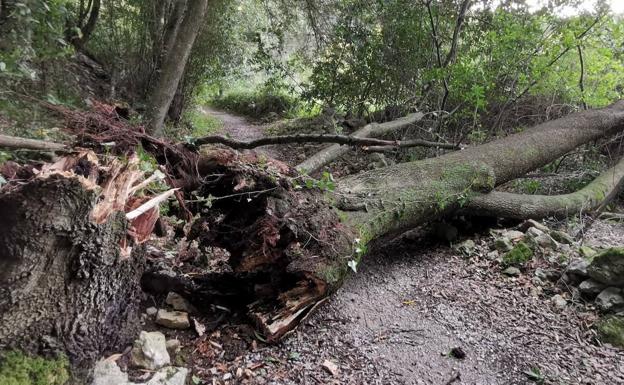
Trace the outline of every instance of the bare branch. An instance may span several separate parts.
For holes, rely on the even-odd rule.
[[[15,149],[28,149],[35,150],[52,151],[56,151],[63,150],[67,148],[64,144],[40,140],[23,138],[3,135],[0,135],[0,147],[10,148]]]

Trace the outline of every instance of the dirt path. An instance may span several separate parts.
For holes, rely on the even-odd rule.
[[[231,137],[238,140],[244,140],[248,141],[258,139],[266,136],[265,130],[266,126],[255,123],[244,117],[238,116],[222,110],[219,110],[209,106],[204,106],[200,108],[203,113],[209,115],[222,121],[223,125],[220,133]],[[281,159],[278,149],[273,146],[265,146],[256,150],[277,159]]]

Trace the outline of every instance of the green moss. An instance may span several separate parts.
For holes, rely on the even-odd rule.
[[[525,263],[530,260],[533,256],[533,252],[529,246],[524,242],[520,242],[514,246],[513,249],[508,252],[503,256],[503,260],[504,264],[508,265],[521,264]]]
[[[585,258],[592,258],[598,253],[594,249],[588,246],[581,246],[579,249],[579,253]]]
[[[17,351],[10,351],[3,354],[0,363],[0,384],[5,385],[62,385],[69,381],[69,361],[64,357],[53,359],[46,359],[41,357],[31,356],[25,354]]]
[[[607,316],[600,321],[597,325],[597,329],[599,336],[600,340],[604,343],[609,343],[615,346],[619,347],[624,348],[624,317],[618,316]]]

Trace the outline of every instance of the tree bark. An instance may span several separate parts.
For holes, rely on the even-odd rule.
[[[231,253],[230,264],[233,272],[221,280],[214,277],[195,277],[176,284],[192,299],[210,302],[226,299],[246,304],[249,316],[254,319],[269,341],[275,341],[285,335],[321,301],[340,286],[350,270],[356,267],[368,243],[382,236],[403,231],[445,215],[483,194],[490,192],[495,186],[519,177],[554,160],[582,144],[613,134],[624,129],[624,100],[603,109],[580,112],[489,143],[429,159],[368,171],[339,180],[334,192],[299,188],[292,178],[296,173],[281,163],[249,153],[239,154],[232,151],[215,150],[206,154],[197,168],[201,175],[220,175],[217,181],[204,183],[198,195],[213,197],[211,209],[199,209],[200,217],[194,224],[191,236],[201,244],[226,248]],[[229,282],[226,286],[215,284]]]
[[[530,218],[537,219],[549,217],[564,217],[583,212],[590,212],[602,206],[614,198],[621,190],[624,183],[624,158],[615,166],[606,171],[589,184],[580,190],[573,193],[553,196],[517,194],[493,191],[487,194],[477,196],[470,200],[464,210],[470,213],[489,216],[522,219]]]
[[[185,14],[183,19],[178,28],[170,50],[166,54],[163,60],[158,79],[149,97],[148,106],[147,110],[149,115],[149,119],[147,127],[149,133],[156,136],[161,136],[165,118],[170,105],[183,74],[194,43],[204,20],[208,4],[208,0],[188,0]]]
[[[93,153],[83,153],[79,156],[64,157],[52,165],[44,165],[35,175],[30,166],[17,171],[15,180],[10,179],[0,190],[0,312],[0,350],[19,348],[35,353],[52,350],[61,350],[67,354],[75,368],[87,368],[104,354],[115,351],[132,340],[140,327],[140,302],[144,297],[139,285],[146,261],[140,244],[153,229],[153,224],[158,215],[158,208],[153,208],[127,221],[124,211],[131,211],[144,202],[140,199],[132,197],[134,186],[141,174],[138,170],[138,159],[124,164],[115,162],[99,167]]]
[[[58,151],[63,150],[68,148],[64,144],[40,140],[15,137],[4,135],[0,135],[0,147],[10,148],[15,149],[28,149],[35,150],[54,151]]]

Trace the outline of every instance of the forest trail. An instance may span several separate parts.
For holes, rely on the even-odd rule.
[[[247,118],[233,114],[229,112],[211,107],[212,106],[202,106],[201,109],[202,113],[218,119],[224,124],[219,133],[235,139],[249,141],[261,138],[266,136],[266,126],[252,122]],[[266,146],[257,149],[257,151],[277,159],[281,159],[280,154],[276,149],[275,146]]]

